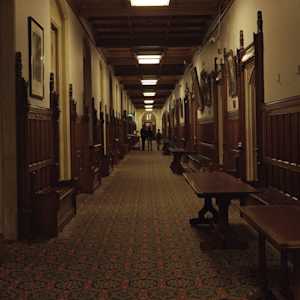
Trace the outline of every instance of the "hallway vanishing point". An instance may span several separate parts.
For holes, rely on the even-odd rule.
[[[23,243],[19,242],[2,245],[6,254],[0,268],[0,299],[43,299],[121,299],[183,299],[222,299],[235,300],[247,299],[258,287],[256,264],[257,259],[255,238],[236,212],[231,211],[231,222],[237,233],[252,242],[247,250],[201,251],[199,243],[208,234],[203,231],[190,227],[188,219],[197,213],[201,203],[181,176],[174,175],[169,169],[170,157],[163,156],[158,152],[131,152],[122,163],[115,168],[112,176],[104,180],[104,184],[94,195],[86,197],[80,204],[77,216],[65,228],[58,238],[45,242]]]

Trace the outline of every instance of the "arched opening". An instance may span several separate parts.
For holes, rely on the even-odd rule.
[[[142,122],[142,126],[144,126],[145,125],[148,129],[150,126],[151,130],[155,133],[156,132],[156,128],[157,124],[156,123],[156,119],[155,115],[151,112],[147,112],[143,115]]]

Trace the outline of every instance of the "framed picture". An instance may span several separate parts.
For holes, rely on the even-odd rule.
[[[28,17],[28,22],[29,44],[29,78],[30,92],[30,96],[34,98],[43,99],[44,97],[44,31],[41,25],[38,24],[32,17]]]
[[[236,62],[236,61],[234,57],[233,52],[231,49],[226,55],[226,58],[225,56],[227,70],[229,85],[229,94],[232,98],[233,97],[237,96],[237,72],[236,67],[237,69]]]

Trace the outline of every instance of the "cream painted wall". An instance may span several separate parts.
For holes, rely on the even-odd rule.
[[[34,18],[44,29],[44,53],[45,57],[44,62],[44,100],[38,100],[30,97],[29,100],[31,105],[39,107],[49,107],[49,88],[50,66],[50,1],[30,0],[15,0],[16,24],[16,50],[22,52],[23,62],[23,75],[26,81],[29,79],[29,64],[28,62],[29,58],[28,27],[28,23],[27,19],[29,15]]]
[[[300,36],[298,30],[300,26],[300,0],[277,0],[275,5],[273,0],[235,0],[232,6],[224,18],[219,29],[215,31],[213,35],[216,39],[215,44],[207,43],[195,56],[193,62],[197,69],[199,74],[204,67],[207,71],[212,71],[214,67],[214,57],[222,57],[218,53],[218,49],[232,49],[236,54],[236,50],[239,46],[239,38],[240,30],[244,31],[245,46],[253,42],[253,33],[257,31],[257,11],[261,10],[263,15],[264,25],[265,61],[265,101],[267,102],[279,100],[300,94],[300,74],[297,74],[297,66],[300,65]],[[210,116],[209,112],[205,111],[200,117],[205,118]],[[233,111],[232,101],[229,101],[228,110]]]
[[[217,32],[214,34],[217,38],[216,43],[206,45],[198,55],[196,55],[194,61],[199,71],[204,67],[209,71],[214,68],[214,57],[217,56],[217,49],[231,49],[235,51],[239,46],[239,34],[240,30],[244,31],[245,44],[246,46],[253,41],[253,32],[257,32],[257,11],[261,10],[263,15],[264,25],[265,59],[265,97],[266,101],[274,101],[300,94],[300,74],[297,75],[297,65],[300,65],[299,52],[300,54],[300,36],[298,30],[300,26],[300,0],[278,0],[275,5],[273,0],[236,0],[221,24],[219,38]],[[281,82],[277,81],[280,74]]]
[[[61,94],[65,101],[66,106],[64,127],[66,127],[64,132],[68,133],[69,114],[67,109],[68,101],[68,87],[71,82],[73,86],[73,96],[77,104],[77,111],[79,115],[83,114],[83,92],[84,87],[83,80],[83,59],[84,39],[88,39],[91,51],[92,67],[92,95],[95,99],[95,104],[98,111],[100,101],[102,101],[103,111],[107,105],[107,111],[109,111],[109,73],[111,68],[106,64],[105,59],[100,50],[96,48],[95,43],[92,37],[92,32],[88,24],[83,20],[77,17],[65,0],[14,0],[16,5],[16,39],[17,51],[21,51],[23,56],[24,74],[25,79],[29,80],[28,53],[28,29],[27,20],[28,16],[32,16],[44,28],[45,42],[45,99],[42,101],[29,98],[32,106],[49,107],[49,79],[51,68],[51,46],[50,41],[51,21],[55,21],[56,25],[60,26],[59,11],[54,3],[58,3],[63,14],[64,26],[64,34],[63,41],[65,44],[65,52],[60,54],[63,59],[65,79],[62,83],[61,90]],[[113,101],[115,110],[120,117],[121,112],[120,97],[120,85],[116,77],[113,76]],[[69,161],[62,172],[66,177],[70,172],[70,142],[68,137],[64,143],[66,147],[63,152],[63,157]],[[128,99],[128,112],[135,112],[129,99]],[[100,62],[102,67],[102,71],[100,75]],[[103,81],[101,90],[101,79]]]

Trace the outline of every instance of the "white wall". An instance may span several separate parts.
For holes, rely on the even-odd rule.
[[[43,100],[38,100],[29,98],[31,105],[41,107],[49,107],[49,78],[51,70],[51,46],[50,42],[51,20],[60,25],[58,13],[62,13],[64,25],[63,41],[65,46],[64,53],[61,54],[64,65],[62,72],[65,78],[61,87],[61,96],[64,100],[65,105],[64,109],[65,119],[65,134],[69,136],[68,89],[70,82],[73,86],[73,96],[77,104],[77,111],[79,115],[83,115],[83,97],[84,93],[83,72],[83,61],[84,39],[88,39],[91,51],[92,81],[92,95],[95,99],[95,104],[98,111],[99,109],[99,102],[102,101],[103,111],[106,105],[109,112],[109,77],[110,67],[106,64],[105,59],[100,50],[96,48],[89,25],[83,20],[77,17],[65,0],[14,0],[16,5],[16,45],[17,51],[21,51],[23,56],[24,76],[25,80],[29,80],[28,45],[28,16],[32,16],[44,29],[45,49],[45,79],[44,83],[45,87],[45,96]],[[115,112],[120,116],[121,112],[120,98],[121,92],[121,87],[116,77],[113,76],[113,100]],[[61,154],[68,162],[62,172],[67,176],[70,172],[70,168],[69,139],[67,139],[65,148]],[[134,109],[129,99],[127,99],[128,112],[134,112]],[[102,66],[102,74],[100,74],[100,62]],[[103,80],[103,87],[101,91],[101,80]],[[58,12],[56,6],[60,7],[60,12]]]
[[[245,47],[253,42],[253,33],[257,31],[257,11],[261,10],[263,15],[264,27],[265,61],[265,101],[267,102],[279,100],[300,94],[300,74],[297,74],[297,70],[300,63],[300,36],[298,30],[300,27],[300,0],[277,0],[275,5],[274,0],[235,0],[232,6],[224,18],[219,29],[212,35],[216,37],[216,42],[212,44],[208,43],[194,56],[193,63],[197,68],[199,75],[203,68],[209,72],[214,69],[214,57],[223,56],[218,54],[218,49],[232,49],[236,54],[236,49],[239,48],[239,40],[240,30],[244,30]],[[210,112],[206,111],[200,117],[210,117]],[[229,110],[233,110],[232,99],[229,99]]]
[[[44,94],[45,96],[43,100],[38,100],[30,97],[29,99],[31,104],[34,106],[43,107],[49,107],[49,89],[50,67],[50,1],[32,0],[15,0],[16,14],[16,50],[22,52],[23,60],[23,75],[26,81],[29,79],[29,53],[28,30],[28,23],[27,19],[29,15],[32,17],[43,27],[44,31],[44,53],[45,57],[44,62]]]

